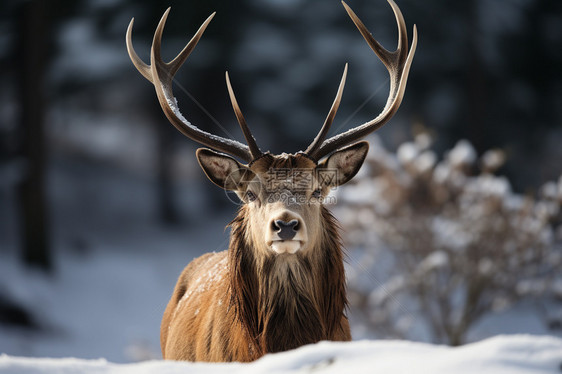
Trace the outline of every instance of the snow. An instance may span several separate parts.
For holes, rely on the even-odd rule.
[[[430,151],[426,151],[421,153],[415,161],[414,164],[419,174],[424,174],[430,172],[434,167],[437,160],[437,157],[434,152]]]
[[[176,309],[176,310],[181,310],[182,304],[189,300],[195,291],[195,295],[204,293],[204,292],[208,291],[213,283],[221,282],[227,270],[227,259],[226,255],[223,259],[218,262],[206,273],[204,277],[200,277],[196,279],[189,291],[184,294],[180,300]],[[200,312],[198,308],[195,313],[196,315]],[[205,267],[209,261],[208,259]]]
[[[472,145],[466,140],[460,140],[456,145],[449,153],[447,157],[450,163],[455,166],[460,165],[472,164],[476,159],[476,152]]]
[[[49,358],[26,358],[4,355],[0,356],[0,373],[20,374],[59,373],[104,373],[123,374],[134,373],[138,374],[149,373],[169,374],[176,373],[286,373],[308,372],[323,373],[402,373],[463,374],[474,373],[513,374],[554,373],[559,371],[562,360],[562,339],[551,337],[524,335],[504,335],[456,348],[404,341],[359,341],[348,343],[322,342],[287,352],[267,355],[258,361],[248,364],[234,363],[224,364],[179,362],[156,360],[130,364],[114,364],[103,359],[87,360],[72,358],[53,359]]]
[[[186,125],[189,127],[198,129],[193,125],[184,117],[179,108],[178,101],[177,103],[177,98],[173,97],[173,100],[167,97],[166,96],[166,100],[168,104],[168,107],[172,109],[173,113]]]
[[[419,268],[421,275],[433,269],[447,266],[448,261],[448,256],[446,252],[442,251],[436,251],[428,256],[420,263]]]
[[[496,170],[504,164],[506,160],[506,156],[504,152],[500,150],[494,149],[485,152],[482,157],[482,162],[485,169],[490,170]]]
[[[400,145],[397,151],[397,155],[399,160],[404,164],[406,164],[412,162],[418,155],[418,150],[415,144],[406,142],[401,145]]]
[[[166,96],[166,100],[169,107],[177,118],[186,126],[190,129],[198,134],[203,136],[207,138],[212,142],[221,143],[229,147],[243,148],[247,148],[247,145],[241,143],[235,140],[230,138],[231,135],[217,122],[215,122],[221,129],[224,132],[229,136],[228,138],[224,138],[210,133],[202,130],[187,120],[180,111],[177,99],[176,97],[170,98]]]

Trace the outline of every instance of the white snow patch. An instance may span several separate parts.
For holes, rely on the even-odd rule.
[[[176,117],[186,126],[192,130],[207,138],[211,141],[221,143],[229,147],[248,148],[248,146],[241,143],[233,139],[223,137],[212,134],[201,129],[187,120],[180,111],[178,103],[177,98],[173,97],[171,98],[166,96],[166,101]],[[226,133],[229,137],[231,135],[226,132],[226,130],[219,125],[222,131]]]
[[[132,364],[114,364],[103,359],[93,360],[84,360],[72,358],[55,359],[45,358],[26,358],[4,355],[0,356],[0,373],[20,374],[27,373],[93,373],[134,374],[155,373],[162,374],[185,373],[225,373],[232,374],[313,372],[318,373],[400,373],[465,374],[471,373],[516,374],[557,373],[562,362],[562,339],[551,337],[523,335],[499,336],[479,342],[455,348],[403,341],[360,341],[348,343],[322,342],[318,344],[302,347],[296,350],[277,354],[270,354],[255,362],[247,364],[235,363],[221,364],[194,363],[156,360]]]
[[[433,151],[425,151],[420,154],[418,158],[415,160],[414,165],[417,171],[421,174],[426,173],[432,170],[436,163],[437,157]]]
[[[495,170],[502,166],[505,163],[506,159],[505,153],[496,149],[492,149],[494,150],[489,150],[485,152],[482,156],[481,160],[484,167],[489,170]]]
[[[198,128],[190,123],[183,115],[180,110],[178,105],[177,98],[173,97],[173,99],[166,97],[166,102],[167,100],[168,105],[172,110],[176,117],[178,117],[183,123],[192,128],[198,129]]]
[[[416,145],[413,143],[406,142],[401,145],[400,146],[397,151],[397,156],[399,160],[402,164],[407,164],[413,162],[418,155],[419,151]]]
[[[418,269],[423,273],[425,273],[433,269],[445,267],[448,263],[449,259],[447,253],[443,251],[435,251],[424,259],[420,264]]]
[[[469,165],[475,162],[477,156],[474,148],[469,142],[465,140],[460,140],[455,146],[448,154],[447,158],[451,164],[456,166],[465,165]]]

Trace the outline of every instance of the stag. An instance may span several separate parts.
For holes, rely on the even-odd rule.
[[[142,75],[154,85],[159,102],[168,120],[185,136],[207,147],[198,149],[195,156],[209,179],[223,189],[235,192],[243,203],[236,217],[229,225],[231,230],[228,250],[218,253],[209,253],[195,259],[185,267],[179,278],[163,316],[161,327],[161,348],[164,359],[199,361],[252,361],[267,353],[287,350],[323,340],[342,341],[351,340],[349,324],[345,313],[347,305],[342,245],[338,230],[338,224],[323,202],[330,190],[349,181],[359,171],[368,151],[368,142],[359,140],[384,125],[398,110],[404,95],[407,79],[417,43],[417,32],[414,24],[412,46],[409,50],[405,23],[399,8],[392,0],[388,0],[395,14],[399,32],[398,45],[396,51],[388,51],[377,42],[354,12],[343,2],[346,11],[370,47],[387,68],[390,76],[390,91],[385,107],[377,117],[361,125],[327,139],[327,135],[340,103],[347,74],[346,63],[335,99],[320,131],[305,151],[276,155],[260,150],[246,123],[236,99],[227,72],[226,84],[235,114],[247,144],[205,132],[187,121],[181,113],[172,91],[173,77],[192,52],[215,13],[208,17],[191,40],[175,59],[167,63],[161,58],[161,39],[169,8],[160,20],[153,39],[149,66],[140,59],[133,48],[131,36],[134,18],[130,22],[126,36],[128,53],[134,65]]]

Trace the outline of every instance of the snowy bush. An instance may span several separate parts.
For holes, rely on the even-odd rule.
[[[426,134],[420,134],[413,141],[401,145],[395,153],[387,151],[377,137],[371,139],[371,149],[364,168],[351,185],[337,191],[339,208],[336,212],[345,228],[347,245],[360,260],[349,272],[350,300],[355,311],[363,316],[365,326],[378,336],[424,339],[429,333],[433,341],[455,345],[462,344],[470,327],[485,314],[506,309],[522,299],[546,300],[551,296],[562,297],[562,284],[555,277],[562,274],[562,252],[557,244],[562,233],[560,222],[560,205],[562,201],[562,181],[547,183],[536,197],[517,194],[512,191],[508,179],[494,174],[506,158],[500,150],[490,150],[479,158],[469,142],[462,140],[440,160],[430,148],[432,139]]]

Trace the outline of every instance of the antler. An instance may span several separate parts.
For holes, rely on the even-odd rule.
[[[417,30],[415,24],[413,30],[413,39],[411,48],[408,52],[407,30],[403,16],[400,10],[393,0],[388,0],[394,12],[398,26],[399,36],[397,50],[392,52],[387,50],[376,41],[362,22],[346,3],[341,1],[348,14],[366,41],[388,70],[390,77],[390,90],[387,102],[382,112],[374,119],[340,134],[334,136],[320,143],[326,136],[340,101],[346,70],[335,100],[329,115],[319,133],[312,143],[305,152],[312,158],[318,160],[328,154],[367,135],[383,126],[397,111],[402,101],[409,72],[417,45]]]
[[[347,74],[348,64],[346,63],[344,70],[337,93],[331,108],[320,131],[308,148],[306,149],[305,154],[312,156],[317,152],[325,138],[334,119],[340,104],[346,79]]]
[[[172,91],[172,83],[174,75],[186,60],[197,44],[215,14],[211,14],[201,26],[197,32],[176,58],[166,64],[161,57],[161,40],[164,27],[170,8],[168,8],[162,17],[155,32],[151,49],[151,66],[144,63],[135,52],[132,43],[132,30],[134,17],[127,28],[126,43],[129,55],[134,65],[141,74],[154,85],[160,105],[169,121],[184,135],[199,143],[220,151],[236,156],[245,161],[249,162],[260,156],[261,152],[244,120],[233,94],[227,77],[229,92],[238,120],[249,146],[243,144],[238,141],[214,135],[200,129],[185,119],[181,113]]]

